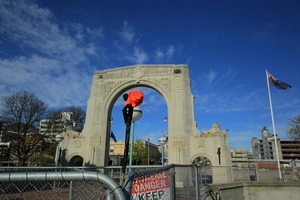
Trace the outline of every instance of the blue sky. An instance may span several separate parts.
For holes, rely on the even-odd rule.
[[[250,147],[251,138],[259,136],[264,125],[272,132],[272,127],[265,71],[267,70],[280,80],[292,84],[292,89],[282,90],[271,87],[272,100],[277,133],[281,138],[285,138],[289,119],[300,114],[300,94],[299,90],[300,60],[300,2],[296,0],[248,1],[219,1],[215,0],[181,1],[116,1],[74,0],[70,1],[50,0],[1,0],[0,5],[0,96],[7,96],[19,91],[26,90],[34,93],[53,108],[75,105],[85,109],[89,96],[92,77],[94,71],[137,64],[188,64],[190,71],[192,92],[195,96],[195,117],[200,131],[209,129],[214,122],[219,122],[222,129],[228,129],[229,143],[231,147]],[[140,88],[145,94],[144,103],[140,106],[143,110],[143,117],[135,124],[135,136],[142,139],[151,138],[154,144],[168,130],[163,118],[168,115],[165,101],[155,90]],[[125,127],[122,116],[123,101],[119,99],[114,106],[113,113],[114,122],[112,128],[118,140],[124,139]]]

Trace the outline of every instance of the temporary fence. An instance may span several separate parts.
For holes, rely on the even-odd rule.
[[[100,172],[84,171],[60,171],[56,167],[55,170],[42,172],[33,172],[31,168],[28,172],[12,171],[6,171],[4,170],[0,172],[0,199],[22,199],[26,200],[37,199],[59,199],[63,200],[68,199],[72,200],[91,199],[116,199],[125,200],[125,196],[120,186],[110,177]]]
[[[151,168],[147,168],[144,166],[129,167],[127,176],[122,189],[119,185],[120,174],[120,169],[108,167],[94,168],[75,168],[71,167],[49,168],[28,168],[26,167],[0,168],[0,199],[22,199],[26,200],[33,199],[69,199],[73,200],[82,199],[115,199],[119,200],[126,199],[140,199],[144,197],[147,199],[151,198],[164,199],[198,199],[199,193],[198,188],[201,181],[199,177],[199,172],[197,167],[193,165],[169,165],[163,167],[159,166],[155,166]]]
[[[72,200],[95,199],[111,200],[115,199],[119,200],[126,199],[174,199],[178,200],[185,199],[201,200],[206,199],[214,199],[213,194],[209,188],[209,184],[218,184],[220,180],[230,183],[234,182],[257,181],[279,181],[278,170],[270,169],[257,169],[245,168],[223,167],[203,167],[195,165],[173,165],[163,166],[128,166],[126,179],[122,187],[119,185],[121,174],[121,167],[117,166],[91,168],[85,167],[38,167],[34,168],[30,167],[4,167],[0,168],[0,199],[21,199],[25,200],[34,199],[67,199]],[[284,181],[291,181],[291,173],[286,172],[282,174]]]
[[[284,170],[259,168],[232,168],[234,182],[253,181],[263,181],[268,182],[281,181],[288,182],[293,181],[295,180],[293,176],[292,171],[291,169],[286,169]],[[279,173],[281,173],[282,181],[280,178]],[[297,169],[299,173],[300,169]]]

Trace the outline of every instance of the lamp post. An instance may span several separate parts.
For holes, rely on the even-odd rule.
[[[158,141],[159,145],[160,143],[162,147],[162,165],[164,165],[164,145],[166,144],[167,140],[165,137],[163,137],[159,139]]]
[[[55,141],[58,142],[56,150],[55,159],[55,167],[59,166],[58,165],[58,161],[60,156],[61,142],[64,138],[61,134],[57,134],[55,137]],[[56,181],[54,181],[54,190],[56,187]],[[55,170],[56,172],[56,169]]]
[[[221,159],[220,154],[221,156],[221,150],[220,152],[221,148],[222,147],[218,146],[217,151],[218,157],[219,165],[221,165]]]
[[[151,140],[149,136],[148,138],[148,165],[150,165],[150,140]]]
[[[134,129],[135,121],[139,120],[141,118],[142,114],[142,111],[138,106],[133,108],[132,119],[132,132],[130,142],[130,153],[129,164],[131,167],[132,163],[133,150],[134,138]]]
[[[55,141],[58,142],[56,150],[55,159],[55,167],[57,167],[58,163],[58,162],[60,155],[61,142],[64,138],[61,134],[57,134],[55,138]]]

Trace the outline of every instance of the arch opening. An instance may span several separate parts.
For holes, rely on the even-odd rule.
[[[73,156],[70,160],[69,165],[72,166],[83,166],[83,162],[84,160],[81,156],[77,155],[78,156]]]
[[[210,160],[208,160],[210,159],[204,156],[199,156],[195,158],[192,162],[192,164],[196,164],[197,166],[206,167],[212,166],[212,164]]]
[[[106,149],[109,149],[109,154],[110,160],[114,159],[114,162],[110,161],[109,160],[109,164],[120,164],[123,154],[124,148],[122,148],[122,142],[125,138],[125,125],[122,113],[122,109],[124,108],[124,101],[122,95],[131,90],[136,89],[141,90],[145,95],[143,103],[139,106],[143,113],[141,118],[134,123],[135,125],[130,128],[135,130],[133,133],[134,137],[134,141],[140,140],[152,143],[157,144],[159,138],[167,134],[168,127],[168,123],[167,119],[168,109],[166,100],[164,96],[156,89],[150,86],[145,85],[141,86],[137,86],[130,86],[118,93],[116,95],[114,99],[109,106],[112,109],[109,111],[109,115],[112,120],[108,125],[107,132],[108,137],[107,138],[108,145]],[[149,156],[150,164],[153,160],[161,158],[155,152],[152,156],[153,150],[150,151]],[[135,153],[135,149],[133,149],[133,153],[132,164],[137,163]],[[118,141],[114,142],[110,135],[112,132]],[[154,148],[150,145],[145,146],[147,153],[147,158],[148,156],[148,148]],[[152,117],[155,116],[155,119]]]

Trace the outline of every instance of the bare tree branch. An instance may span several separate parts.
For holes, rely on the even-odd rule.
[[[289,129],[287,130],[287,134],[293,139],[300,139],[300,115],[298,115],[290,119],[289,124]]]
[[[46,103],[40,100],[32,93],[25,91],[21,91],[23,92],[18,92],[9,96],[2,97],[2,102],[1,119],[6,126],[8,130],[9,137],[12,142],[12,151],[11,153],[17,157],[20,165],[25,166],[26,162],[33,154],[36,146],[43,141],[43,137],[39,133],[38,127],[40,120],[44,118],[48,107]]]

